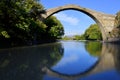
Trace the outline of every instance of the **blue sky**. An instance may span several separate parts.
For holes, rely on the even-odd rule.
[[[120,0],[41,0],[40,2],[44,5],[45,9],[53,8],[55,7],[62,6],[68,4],[75,4],[85,8],[87,8],[101,12],[103,12],[109,14],[116,14],[119,10],[120,12],[120,6],[119,8],[120,2]],[[95,21],[91,18],[85,14],[78,11],[72,10],[67,10],[54,14],[54,16],[55,16],[60,20],[64,27],[65,33],[65,35],[74,35],[79,34],[79,35],[83,33],[84,33],[84,32],[90,25],[95,23]]]

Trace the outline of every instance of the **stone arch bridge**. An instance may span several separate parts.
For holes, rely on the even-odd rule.
[[[103,41],[110,41],[111,36],[110,38],[110,33],[113,29],[114,27],[114,23],[116,15],[107,14],[93,10],[86,8],[80,7],[82,6],[72,5],[66,5],[62,6],[54,8],[49,9],[45,11],[45,13],[39,15],[41,16],[40,19],[43,20],[56,13],[61,11],[68,10],[70,9],[79,11],[87,15],[93,19],[98,25],[100,28],[102,33]]]

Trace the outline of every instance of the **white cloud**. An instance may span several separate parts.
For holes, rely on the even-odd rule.
[[[70,24],[74,26],[79,24],[79,19],[75,17],[71,16],[69,16],[69,15],[62,12],[63,13],[58,13],[53,15],[55,16],[61,21],[68,22],[66,23]]]

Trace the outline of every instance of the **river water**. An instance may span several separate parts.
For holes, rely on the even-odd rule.
[[[106,43],[104,43],[96,41],[61,41],[59,42],[46,44],[34,46],[24,47],[20,47],[5,49],[0,49],[0,80],[120,80],[120,44]]]

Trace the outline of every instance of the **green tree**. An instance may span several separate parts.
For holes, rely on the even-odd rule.
[[[65,36],[61,38],[63,39],[61,40],[73,40],[73,37]]]
[[[54,16],[50,16],[52,17],[47,18],[44,23],[47,25],[47,30],[46,28],[47,32],[51,35],[48,35],[53,38],[57,38],[57,39],[61,38],[62,35],[64,35],[64,30],[63,26],[59,20]]]
[[[91,24],[93,25],[89,25],[91,26],[86,30],[84,36],[85,34],[85,39],[90,40],[102,40],[102,35],[100,30],[97,24]]]
[[[98,25],[96,24],[91,24],[93,25],[89,25],[91,26],[86,30],[84,34],[80,35],[76,35],[74,36],[74,40],[102,40],[102,35]]]
[[[61,24],[55,17],[50,19],[47,24],[39,20],[40,16],[41,18],[40,14],[45,13],[44,7],[39,3],[37,1],[39,0],[1,0],[0,3],[0,40],[1,44],[7,44],[11,46],[12,45],[34,44],[34,42],[38,42],[42,43],[44,41],[44,37],[46,37],[46,41],[48,37],[51,38],[55,37],[54,38],[54,39],[59,38],[63,35],[64,31],[62,26]],[[53,22],[57,23],[54,25],[48,25]]]
[[[75,40],[85,40],[85,35],[83,34],[81,35],[76,35],[72,38]]]
[[[31,13],[34,13],[30,11],[33,10],[34,6],[36,6],[38,8],[43,9],[42,5],[39,4],[35,1],[37,0],[24,0],[26,1],[22,0],[1,0],[0,3],[1,7],[0,5],[0,34],[1,32],[0,37],[1,41],[5,42],[3,43],[7,42],[11,45],[14,45],[19,43],[19,44],[23,43],[24,44],[30,41],[31,39],[32,41],[32,36],[34,36],[30,34],[31,30],[30,26],[34,24],[31,23],[38,23],[35,21],[37,16],[33,17],[32,15],[31,17]],[[41,23],[37,24],[40,27],[44,27],[39,25]],[[34,12],[35,14],[35,11]]]

